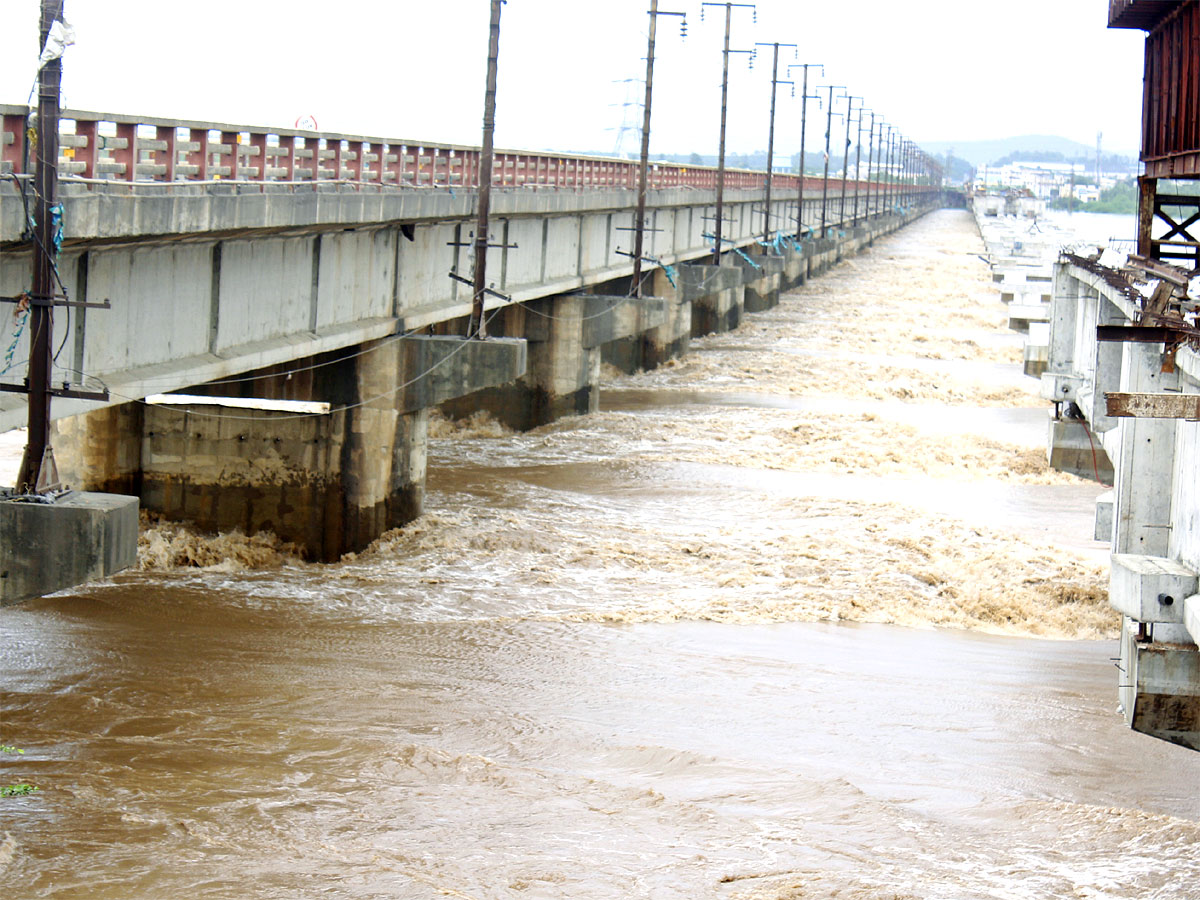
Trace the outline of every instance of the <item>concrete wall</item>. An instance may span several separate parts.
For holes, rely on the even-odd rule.
[[[372,194],[325,185],[295,190],[181,185],[85,189],[64,186],[66,244],[58,267],[72,299],[112,303],[111,309],[58,310],[54,343],[65,347],[58,362],[77,384],[86,373],[110,386],[113,404],[260,369],[406,331],[440,325],[470,314],[470,291],[450,274],[470,275],[474,195],[441,191],[396,191]],[[633,194],[627,191],[498,191],[494,192],[489,281],[512,301],[489,296],[489,308],[592,288],[631,274]],[[677,189],[651,192],[647,253],[672,265],[709,253],[705,232],[713,198],[705,192]],[[762,218],[762,192],[730,189],[725,200],[733,221],[725,236],[731,247],[756,243]],[[28,250],[16,244],[0,256],[0,293],[14,295],[27,288],[31,263]],[[20,234],[17,196],[8,184],[0,184],[0,229]],[[22,424],[23,398],[0,394],[0,430]],[[98,408],[95,401],[63,399],[52,405],[56,418]],[[796,203],[794,198],[773,201],[776,218],[787,220]],[[27,355],[27,336],[22,335],[13,353],[20,372]]]

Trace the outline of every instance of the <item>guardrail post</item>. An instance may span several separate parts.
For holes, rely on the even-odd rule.
[[[165,149],[153,151],[156,164],[165,164],[165,170],[161,176],[155,175],[153,180],[162,180],[170,182],[175,180],[176,153],[176,145],[177,129],[172,126],[158,126],[156,130],[156,139],[166,144]]]
[[[112,152],[112,156],[115,162],[124,166],[123,180],[131,183],[136,181],[138,163],[140,154],[138,148],[137,125],[130,123],[118,123],[116,127],[116,137],[118,142],[124,142],[125,147],[115,146]]]
[[[199,144],[197,148],[189,151],[186,158],[188,165],[195,166],[197,171],[189,177],[195,180],[204,181],[208,180],[209,157],[208,148],[208,133],[207,129],[190,128],[189,133],[189,140],[193,143]]]
[[[25,119],[23,115],[5,114],[0,127],[0,159],[10,163],[13,173],[24,173]]]
[[[361,176],[363,181],[380,184],[384,183],[384,144],[371,142],[363,145],[364,154],[363,165]],[[365,158],[368,154],[377,157],[373,161]],[[374,176],[370,175],[373,170]],[[369,168],[373,165],[374,169]]]
[[[221,143],[229,148],[229,171],[228,178],[231,180],[238,180],[240,176],[240,134],[235,132],[221,132]]]
[[[276,158],[279,167],[283,168],[284,172],[283,179],[286,181],[293,181],[295,170],[295,151],[297,138],[294,136],[288,137],[280,136],[279,141],[279,148],[284,152]]]
[[[335,138],[326,140],[326,149],[332,151],[332,155],[330,158],[330,167],[332,171],[332,179],[336,182],[342,180],[342,163],[343,153],[342,142],[340,138]]]
[[[83,178],[92,179],[96,177],[96,163],[98,158],[101,139],[98,133],[98,121],[82,121],[76,120],[75,125],[76,134],[85,138],[87,146],[80,148],[76,148],[76,158],[84,164],[84,168],[81,174]]]
[[[263,182],[267,181],[267,170],[268,164],[266,151],[267,149],[267,134],[260,132],[258,133],[252,133],[250,137],[250,147],[257,149],[257,172],[252,180]]]

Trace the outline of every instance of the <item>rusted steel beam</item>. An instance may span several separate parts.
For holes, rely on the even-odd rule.
[[[1109,392],[1105,394],[1107,415],[1113,417],[1182,419],[1189,421],[1200,421],[1200,394]]]
[[[1194,333],[1195,329],[1184,329],[1160,326],[1133,326],[1099,325],[1096,329],[1097,341],[1103,342],[1162,343],[1168,344],[1175,343]]]
[[[1138,268],[1153,276],[1182,288],[1186,287],[1191,279],[1190,274],[1183,268],[1167,264],[1135,254],[1129,257],[1129,265]]]

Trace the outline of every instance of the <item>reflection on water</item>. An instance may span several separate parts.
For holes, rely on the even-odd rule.
[[[699,341],[693,357],[652,374],[617,379],[599,414],[516,435],[484,421],[434,431],[427,516],[334,566],[300,564],[267,540],[199,538],[165,525],[146,530],[143,571],[0,613],[0,740],[27,750],[2,756],[5,782],[36,782],[39,794],[0,800],[0,893],[13,898],[764,898],[1189,898],[1200,875],[1200,755],[1128,732],[1115,712],[1112,625],[1090,522],[1097,486],[1046,471],[1038,460],[1046,413],[1001,374],[1013,362],[1000,311],[971,302],[988,279],[965,213],[934,214],[727,335]],[[849,330],[853,297],[880,311]],[[887,366],[850,364],[888,344]]]

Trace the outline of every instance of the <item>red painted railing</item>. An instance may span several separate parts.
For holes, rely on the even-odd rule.
[[[225,181],[266,184],[340,182],[362,187],[436,188],[477,187],[479,183],[479,148],[364,136],[160,119],[65,110],[61,118],[59,175],[87,184],[202,183]],[[559,154],[500,151],[495,154],[492,182],[495,187],[542,187],[574,190],[637,189],[638,163],[632,160]],[[0,105],[0,173],[25,173],[31,169],[26,143],[26,107]],[[649,185],[654,189],[681,187],[716,189],[716,168],[656,162],[650,166]],[[764,171],[726,169],[725,186],[732,189],[761,189],[765,179]],[[781,192],[798,190],[798,175],[775,174],[772,189]],[[805,190],[820,189],[821,179],[806,177]],[[841,180],[830,179],[830,192],[841,192]],[[908,190],[931,191],[936,187],[908,185]],[[861,191],[867,191],[867,181],[857,183]],[[846,188],[853,193],[856,183],[849,181]]]

